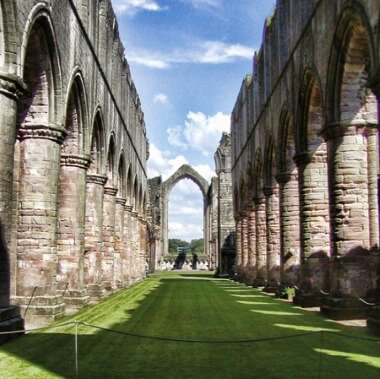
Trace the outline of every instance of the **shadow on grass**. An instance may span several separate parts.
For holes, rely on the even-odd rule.
[[[337,378],[378,378],[380,363],[378,356],[379,343],[356,340],[328,334],[309,334],[293,338],[244,343],[192,343],[168,340],[161,340],[117,334],[80,325],[78,329],[78,346],[79,378],[124,378],[128,377],[149,378],[175,378],[179,377],[220,378],[268,377],[273,378],[315,378],[320,375]],[[79,315],[78,319],[90,323],[96,319],[95,312],[103,307],[111,313],[114,307],[120,307],[122,318],[110,326],[113,330],[142,335],[194,340],[219,341],[243,340],[290,336],[304,332],[333,329],[357,337],[365,337],[365,332],[334,325],[323,317],[308,313],[287,303],[278,302],[267,296],[267,302],[279,309],[277,313],[249,312],[265,310],[262,297],[245,303],[237,302],[235,298],[212,282],[202,280],[202,274],[199,280],[186,281],[180,278],[161,278],[158,285],[151,286],[130,309],[125,309],[126,301],[123,294],[117,294],[86,310],[91,319],[87,321],[84,316]],[[12,358],[0,357],[0,371],[4,377],[50,377],[57,375],[64,377],[74,377],[75,372],[74,345],[74,325],[46,333],[32,333],[0,348],[0,354],[5,353]],[[103,326],[105,320],[99,319],[93,324]],[[252,291],[253,295],[259,295],[258,291]],[[294,317],[291,313],[303,313]],[[16,365],[13,360],[19,358]],[[315,329],[307,330],[307,326]]]
[[[191,273],[178,273],[178,275],[182,277],[201,278],[206,278],[215,279],[215,276],[213,272],[209,272],[208,270],[207,272],[201,271],[197,271],[199,272]]]

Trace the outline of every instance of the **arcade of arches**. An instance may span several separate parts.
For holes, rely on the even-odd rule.
[[[244,80],[232,114],[232,179],[234,195],[234,215],[236,223],[236,261],[239,280],[273,291],[280,285],[296,287],[295,302],[303,306],[319,306],[325,314],[338,319],[367,318],[370,328],[380,328],[379,195],[378,185],[379,171],[379,137],[378,132],[380,84],[379,45],[379,5],[377,1],[279,0],[274,16],[266,22],[261,49],[254,56],[254,71]]]
[[[380,91],[379,14],[378,0],[278,0],[274,15],[266,21],[261,49],[254,56],[253,73],[244,80],[231,117],[231,136],[224,134],[215,155],[216,175],[209,184],[189,166],[183,166],[164,183],[160,177],[147,180],[146,169],[149,149],[143,112],[118,33],[118,26],[110,0],[0,0],[0,331],[21,328],[25,318],[28,327],[44,324],[143,278],[148,267],[154,271],[164,259],[167,249],[167,201],[171,189],[181,178],[190,178],[200,187],[204,201],[205,243],[209,266],[226,275],[235,266],[239,280],[275,291],[280,286],[297,286],[296,302],[303,306],[318,306],[333,318],[368,318],[369,327],[380,330],[379,208],[379,153],[378,116]]]
[[[0,216],[1,232],[0,255],[0,328],[19,328],[21,323],[20,308],[28,327],[46,323],[83,306],[144,277],[149,239],[147,227],[147,189],[146,166],[148,146],[143,113],[118,34],[117,25],[110,1],[26,1],[0,0],[0,126]]]

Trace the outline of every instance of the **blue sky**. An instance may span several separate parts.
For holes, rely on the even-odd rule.
[[[265,18],[273,13],[276,0],[112,0],[118,20],[120,34],[125,48],[125,52],[142,103],[150,146],[150,158],[148,162],[148,177],[161,175],[164,181],[184,163],[190,164],[208,180],[214,175],[214,155],[223,131],[229,131],[230,115],[244,76],[252,71],[252,58],[255,50],[260,48]],[[182,180],[172,190],[169,203],[169,237],[189,240],[203,237],[203,200],[198,187],[190,181]]]

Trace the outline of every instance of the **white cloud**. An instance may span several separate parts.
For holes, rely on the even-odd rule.
[[[222,5],[221,4],[220,0],[182,0],[182,2],[187,3],[191,5],[195,8],[197,9],[210,8],[218,8]]]
[[[182,135],[182,129],[179,125],[172,128],[167,128],[168,140],[169,144],[173,146],[174,147],[178,147],[182,149],[187,150],[188,147],[187,144],[181,141]]]
[[[239,44],[230,44],[220,41],[202,41],[198,42],[194,42],[192,46],[187,46],[181,49],[177,49],[170,52],[149,51],[143,50],[136,51],[129,56],[129,61],[151,68],[160,69],[168,69],[174,64],[218,64],[234,62],[240,59],[251,60],[254,53],[254,49],[250,47]]]
[[[201,190],[194,182],[189,179],[183,179],[178,182],[171,191],[169,201],[169,236],[172,238],[180,238],[184,240],[189,240],[203,237],[203,200]],[[178,168],[184,164],[189,164],[185,157],[181,155],[177,155],[172,157],[170,152],[160,150],[152,143],[150,146],[150,157],[148,161],[148,176],[151,177],[162,175],[163,180],[168,179]],[[209,182],[214,173],[213,170],[206,164],[200,164],[192,167]]]
[[[187,159],[182,155],[178,155],[174,157],[171,157],[169,152],[159,150],[152,142],[150,145],[150,156],[148,162],[148,177],[152,178],[161,175],[164,181],[165,180],[170,177],[178,168],[184,164],[188,164]]]
[[[201,175],[209,182],[210,182],[212,177],[216,175],[215,171],[212,170],[209,165],[205,164],[200,164],[194,167],[194,169]]]
[[[169,238],[179,238],[183,240],[191,241],[193,239],[198,238],[202,238],[203,236],[203,228],[202,224],[188,224],[184,225],[183,223],[172,222],[169,222]]]
[[[201,112],[194,112],[190,111],[187,115],[187,118],[184,123],[184,128],[178,125],[172,128],[167,128],[168,142],[174,147],[178,147],[186,150],[190,149],[201,152],[205,157],[213,156],[216,150],[222,134],[224,132],[228,132],[230,128],[230,116],[219,112],[212,116],[208,116]],[[208,173],[204,176],[210,175],[210,171],[205,171]],[[205,168],[202,166],[201,170]]]
[[[254,53],[254,49],[240,44],[227,44],[223,42],[217,41],[207,41],[201,44],[200,52],[194,55],[194,62],[213,64],[227,63],[236,60],[236,58],[251,59]]]
[[[126,13],[132,15],[141,10],[150,11],[155,12],[164,10],[165,8],[160,6],[157,1],[153,0],[112,0],[116,12],[120,14]]]
[[[128,61],[138,63],[136,64],[151,68],[158,69],[166,69],[170,67],[169,63],[164,60],[160,59],[153,59],[142,56],[135,56],[131,55],[128,59]]]
[[[155,95],[154,99],[154,103],[159,103],[166,104],[168,102],[168,98],[167,95],[166,95],[162,93],[159,93]]]

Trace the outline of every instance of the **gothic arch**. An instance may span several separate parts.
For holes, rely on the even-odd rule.
[[[53,123],[59,125],[61,118],[62,108],[61,106],[62,100],[61,73],[60,62],[54,30],[49,13],[44,4],[39,3],[35,6],[29,15],[24,32],[23,38],[19,76],[23,78],[27,88],[20,102],[18,124],[31,123],[40,123],[46,125]]]
[[[117,187],[118,191],[117,195],[119,198],[126,199],[127,193],[127,172],[125,166],[125,156],[123,150],[120,155],[118,166],[118,174]]]
[[[166,255],[168,251],[168,210],[169,196],[172,189],[179,181],[186,178],[192,180],[199,188],[201,192],[203,197],[204,209],[204,237],[206,242],[207,234],[207,224],[208,226],[207,213],[208,203],[207,196],[209,185],[207,181],[195,170],[189,165],[185,164],[180,167],[175,173],[162,184],[162,214],[161,218],[162,222],[162,226],[161,231],[162,235],[161,240],[162,240],[161,249],[162,256]]]
[[[374,67],[376,67],[374,48],[375,44],[372,36],[370,24],[363,8],[358,2],[353,0],[343,9],[335,32],[330,55],[327,83],[327,117],[329,125],[341,121],[350,121],[357,114],[364,104],[364,101],[369,94],[361,92],[369,89],[368,83],[371,83],[371,76],[374,75]],[[349,94],[353,92],[349,88],[343,92],[345,86],[353,85],[357,86],[357,93],[356,102],[351,99],[345,100],[345,94]]]
[[[105,144],[104,135],[104,125],[102,112],[100,107],[98,107],[95,112],[92,124],[91,136],[90,153],[90,157],[91,161],[90,163],[89,172],[93,174],[103,174],[104,159],[104,148]]]
[[[207,196],[209,185],[207,181],[196,171],[190,166],[185,164],[180,167],[174,174],[163,183],[164,187],[164,191],[169,193],[176,184],[181,180],[185,178],[192,180],[199,188],[201,190],[203,197]]]

